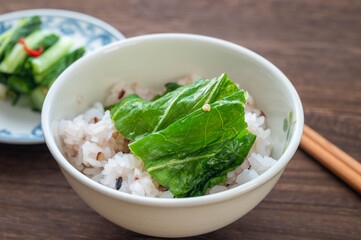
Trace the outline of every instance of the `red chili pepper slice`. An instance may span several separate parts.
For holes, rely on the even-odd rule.
[[[28,48],[27,44],[26,43],[24,38],[18,40],[18,43],[23,45],[24,46],[24,50],[30,55],[34,57],[37,57],[41,55],[43,51],[43,46],[41,45],[38,50],[36,50]]]

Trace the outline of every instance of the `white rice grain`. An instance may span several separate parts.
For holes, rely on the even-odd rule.
[[[260,175],[253,169],[249,170],[250,169],[246,169],[244,170],[237,176],[236,181],[237,184],[242,184],[247,182],[253,179],[254,179]]]

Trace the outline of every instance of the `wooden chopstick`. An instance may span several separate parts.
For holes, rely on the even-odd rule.
[[[304,150],[335,174],[354,189],[361,194],[361,163],[360,163],[349,155],[324,138],[322,136],[306,125],[304,127],[303,135],[301,139],[300,147]]]

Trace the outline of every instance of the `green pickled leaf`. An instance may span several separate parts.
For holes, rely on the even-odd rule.
[[[34,86],[31,80],[26,78],[15,75],[13,75],[9,77],[7,81],[8,88],[18,93],[23,94],[29,94]]]
[[[234,98],[240,98],[242,93],[239,91],[229,97],[211,104],[211,109],[208,113],[201,108],[175,122],[165,129],[149,135],[133,143],[129,146],[134,154],[142,158],[143,161],[160,158],[169,155],[175,154],[179,157],[186,155],[190,152],[196,151],[207,146],[221,143],[237,135],[243,129],[247,127],[244,117],[244,103]]]
[[[2,61],[0,65],[0,71],[6,73],[12,74],[17,72],[16,70],[20,68],[28,57],[28,53],[24,50],[24,48],[22,44],[16,43],[18,44],[15,44],[11,51],[5,57]],[[26,43],[29,48],[34,49],[40,41],[46,37],[47,33],[44,31],[38,30],[28,35],[25,39]]]
[[[128,140],[136,141],[148,135],[164,129],[177,120],[197,110],[206,104],[210,104],[236,92],[241,92],[239,97],[242,102],[246,102],[246,93],[239,90],[237,86],[229,79],[225,73],[217,78],[206,80],[199,80],[192,84],[180,87],[173,91],[154,101],[149,102],[142,99],[136,95],[129,95],[113,107],[111,111],[111,116],[115,124],[116,129]]]
[[[58,76],[63,71],[70,65],[84,54],[86,48],[82,47],[70,52],[70,50],[73,44],[73,40],[67,37],[63,37],[41,30],[41,20],[39,16],[34,16],[20,19],[17,25],[0,35],[0,82],[8,87],[6,97],[12,99],[13,105],[17,103],[21,96],[21,99],[30,102],[35,110],[40,111],[46,95],[47,91]],[[33,57],[24,50],[24,46],[17,41],[24,37],[27,47],[34,50],[42,47],[43,51],[41,55],[37,57]]]
[[[244,128],[236,137],[218,144],[214,144],[184,156],[184,154],[174,154],[160,158],[153,159],[146,157],[147,161],[143,159],[148,171],[161,185],[166,187],[177,197],[191,197],[204,195],[207,189],[226,181],[226,174],[242,164],[257,137]],[[129,145],[134,154],[137,155],[138,142]],[[146,154],[143,150],[142,154]]]
[[[9,76],[8,74],[2,73],[0,71],[0,83],[7,85],[7,80]]]
[[[12,105],[17,105],[15,104],[19,101],[20,95],[20,94],[16,92],[11,89],[8,89],[6,93],[6,97],[10,98],[12,103]]]
[[[162,166],[158,166],[148,169],[157,181],[162,182],[163,186],[167,186],[176,197],[191,197],[204,195],[207,189],[212,187],[227,180],[226,174],[241,165],[248,154],[256,138],[256,136],[250,133],[248,130],[244,129],[241,133],[234,138],[224,142],[216,146],[212,146],[205,148],[186,157],[186,158],[174,160],[164,167]],[[190,168],[190,171],[185,170]]]
[[[134,94],[128,96],[116,105],[112,106],[111,115],[119,132],[128,139],[134,141],[129,147],[134,155],[142,159],[150,175],[163,186],[168,188],[176,197],[191,197],[203,195],[207,189],[227,180],[226,174],[239,166],[245,159],[255,140],[256,136],[249,132],[244,117],[244,107],[248,93],[240,89],[224,74],[217,78],[206,80],[200,80],[190,85],[168,89],[164,95],[153,101],[146,101]],[[204,104],[209,104],[210,110],[203,110]]]
[[[4,57],[4,56],[10,53],[15,45],[19,39],[26,37],[26,36],[35,31],[40,29],[41,24],[41,20],[39,16],[33,16],[33,17],[22,19],[20,20],[18,25],[2,35],[1,39],[3,39],[3,40],[0,46],[0,59],[1,61]]]
[[[50,47],[45,51],[38,57],[30,59],[31,67],[34,75],[37,75],[42,74],[49,70],[50,68],[58,63],[60,59],[64,57],[69,51],[73,45],[74,43],[72,39],[68,37],[63,36]]]
[[[60,37],[54,34],[49,34],[46,36],[32,48],[35,49],[39,49],[40,46],[43,46],[43,52],[44,52],[58,41],[59,38]],[[29,55],[27,55],[27,59],[24,62],[16,71],[16,73],[22,76],[29,76],[35,80],[36,83],[36,81],[32,73],[32,69],[31,62],[34,57],[32,57]]]
[[[208,188],[213,186],[226,180],[226,173],[234,169],[243,162],[254,142],[255,136],[246,130],[247,125],[244,119],[244,103],[241,99],[244,92],[238,91],[230,96],[214,103],[210,104],[211,108],[209,112],[200,109],[175,122],[163,130],[149,135],[133,143],[129,146],[132,152],[143,160],[148,171],[161,185],[167,187],[177,197],[190,197],[203,195]]]
[[[47,93],[48,92],[48,88],[41,86],[37,86],[30,94],[30,100],[32,104],[34,110],[37,111],[41,111],[43,104],[44,101]]]
[[[54,34],[50,34],[48,35],[44,38],[33,48],[35,49],[39,49],[40,46],[43,46],[43,52],[44,52],[48,49],[58,41],[60,37],[58,35]]]
[[[81,47],[77,49],[71,52],[70,52],[58,61],[57,65],[56,65],[51,68],[46,72],[43,74],[39,75],[35,75],[35,80],[38,84],[40,81],[40,85],[49,87],[50,88],[60,74],[73,63],[85,54],[85,47]]]

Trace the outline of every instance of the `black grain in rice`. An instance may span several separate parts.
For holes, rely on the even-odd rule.
[[[122,183],[123,180],[121,176],[119,176],[116,180],[116,188],[118,191],[121,187]]]

